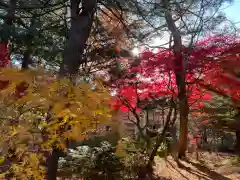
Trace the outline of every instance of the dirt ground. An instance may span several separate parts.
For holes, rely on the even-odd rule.
[[[159,179],[180,180],[240,180],[240,163],[235,163],[238,156],[224,153],[218,153],[200,152],[199,155],[199,161],[196,160],[196,155],[192,154],[188,154],[186,160],[182,160],[178,162],[174,161],[172,157],[170,156],[164,159],[157,157],[155,161],[156,163],[155,172],[158,177],[163,177]]]

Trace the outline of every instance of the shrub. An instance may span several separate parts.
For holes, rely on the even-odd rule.
[[[146,167],[149,159],[148,158],[147,154],[143,154],[143,153],[138,152],[136,153],[132,153],[122,159],[123,165],[124,165],[123,178],[129,180],[133,180],[137,179],[139,175]]]
[[[127,153],[123,156],[119,157],[115,152],[115,148],[111,146],[111,144],[106,141],[102,142],[100,147],[96,147],[92,148],[88,146],[78,146],[75,150],[71,149],[69,151],[68,156],[59,160],[59,171],[67,175],[80,177],[86,180],[135,180],[138,176],[141,171],[146,167],[148,160],[148,156],[140,152],[135,152]]]
[[[120,141],[119,142],[116,150],[116,154],[121,157],[124,169],[123,168],[122,175],[123,179],[131,180],[135,180],[139,175],[139,173],[145,169],[148,162],[148,157],[149,157],[144,148],[142,148],[144,142],[140,141],[137,141],[131,138],[125,138]]]
[[[122,166],[121,159],[117,156],[116,156],[112,147],[111,144],[105,141],[101,143],[101,147],[97,147],[91,148],[87,146],[83,146],[77,147],[76,151],[70,148],[68,156],[64,158],[61,158],[59,162],[59,167],[60,171],[64,171],[68,174],[76,175],[83,178],[87,180],[93,180],[91,179],[98,180],[102,180],[121,179],[121,172]]]

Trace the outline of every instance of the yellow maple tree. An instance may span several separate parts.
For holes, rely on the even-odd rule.
[[[67,78],[59,80],[53,75],[46,73],[41,70],[36,71],[21,71],[12,68],[8,69],[0,69],[0,125],[0,169],[2,173],[0,177],[4,177],[9,176],[13,179],[28,179],[31,177],[35,179],[44,179],[45,173],[45,168],[43,164],[45,158],[43,153],[52,151],[53,145],[63,150],[67,150],[66,144],[66,140],[75,140],[79,141],[86,138],[88,132],[96,128],[96,124],[104,124],[111,118],[108,103],[110,98],[108,90],[102,85],[100,79],[96,79],[91,85],[83,81],[74,86]]]

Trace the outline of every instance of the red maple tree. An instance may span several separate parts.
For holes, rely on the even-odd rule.
[[[0,68],[8,67],[10,64],[10,57],[8,47],[9,46],[5,43],[1,43],[0,46]]]
[[[150,51],[144,51],[140,57],[140,64],[129,68],[125,72],[126,76],[119,79],[114,82],[116,94],[116,99],[114,102],[114,107],[119,108],[123,111],[128,111],[132,108],[141,109],[140,105],[140,101],[151,101],[155,98],[158,98],[163,96],[168,97],[177,97],[178,94],[176,82],[176,78],[174,72],[176,69],[185,68],[186,75],[185,77],[185,81],[187,88],[187,93],[189,104],[191,109],[200,108],[203,106],[203,101],[211,99],[211,94],[209,91],[211,84],[211,88],[219,89],[221,87],[225,84],[230,84],[235,87],[239,87],[239,82],[234,81],[229,75],[223,72],[223,68],[227,68],[226,63],[231,67],[231,65],[237,63],[239,64],[237,58],[227,58],[230,57],[235,57],[239,45],[237,40],[231,37],[215,36],[201,40],[193,47],[189,48],[183,47],[182,53],[185,58],[186,65],[182,65],[178,67],[175,66],[174,60],[176,60],[172,50],[159,49],[157,53],[154,53]],[[230,87],[221,89],[226,94],[230,95],[235,98],[240,98],[238,88],[232,88]],[[226,56],[227,52],[230,56]],[[129,106],[125,106],[127,102]]]

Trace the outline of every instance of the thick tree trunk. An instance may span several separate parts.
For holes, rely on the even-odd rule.
[[[57,178],[57,174],[58,162],[60,155],[60,154],[59,150],[55,149],[53,149],[53,151],[49,154],[47,156],[46,162],[47,166],[46,179],[49,180],[56,180]]]
[[[185,69],[184,64],[185,64],[183,55],[182,54],[182,42],[180,33],[177,28],[173,19],[173,17],[170,9],[168,8],[170,7],[169,0],[163,0],[164,8],[166,9],[165,12],[165,17],[167,24],[168,28],[170,31],[173,37],[174,45],[173,49],[175,56],[175,70],[176,82],[178,89],[178,95],[180,118],[180,131],[179,142],[178,157],[181,158],[185,156],[185,153],[187,148],[187,144],[188,124],[188,118],[189,108],[186,90],[185,77]]]
[[[187,147],[187,142],[188,126],[188,106],[187,97],[186,97],[183,99],[179,98],[180,101],[182,101],[184,102],[180,102],[180,131],[179,142],[178,157],[181,158],[185,156],[185,154]]]
[[[82,62],[82,56],[84,52],[86,42],[89,36],[94,18],[94,16],[96,5],[96,0],[83,0],[82,3],[82,10],[79,14],[79,3],[76,4],[76,0],[71,0],[71,17],[72,15],[71,23],[71,27],[65,49],[64,48],[63,59],[63,63],[61,64],[60,71],[60,76],[74,77],[78,72],[80,66]]]
[[[95,10],[97,4],[97,0],[70,0],[71,4],[71,27],[70,31],[68,35],[68,39],[63,53],[63,61],[60,68],[59,74],[61,78],[68,77],[75,83],[75,79],[82,61],[82,56],[84,52],[86,42],[89,37],[94,18]],[[57,173],[58,159],[62,153],[58,150],[54,150],[52,154],[47,157],[47,180],[56,180]],[[80,13],[80,3],[82,4]]]

